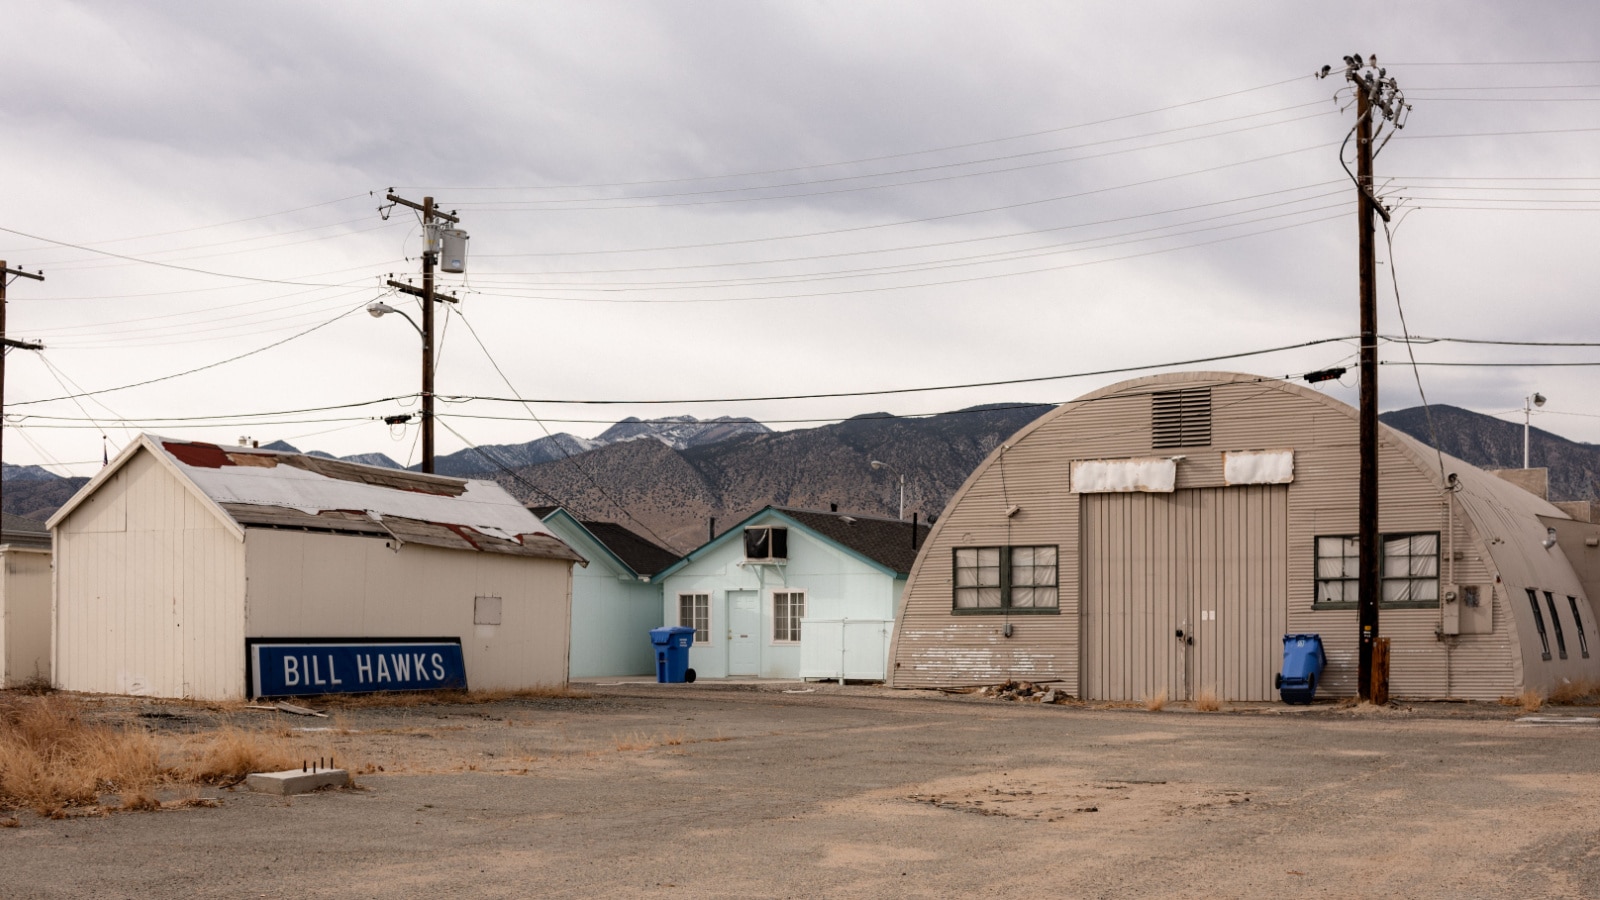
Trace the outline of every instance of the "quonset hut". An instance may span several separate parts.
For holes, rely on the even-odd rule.
[[[1179,373],[1132,380],[1099,390],[1047,413],[1002,444],[975,470],[940,517],[910,575],[897,623],[889,684],[900,687],[981,685],[1011,678],[1058,683],[1074,695],[1094,699],[1188,698],[1206,688],[1229,700],[1274,700],[1284,633],[1320,633],[1329,654],[1321,695],[1353,695],[1357,687],[1356,535],[1359,452],[1357,410],[1308,388],[1274,379],[1227,373]],[[1591,600],[1600,589],[1600,528],[1507,481],[1382,426],[1379,453],[1383,563],[1380,634],[1391,639],[1391,693],[1397,697],[1489,699],[1600,675],[1600,641]]]
[[[141,435],[50,519],[56,547],[53,634],[55,684],[67,690],[230,700],[256,694],[411,689],[458,685],[462,675],[473,688],[518,688],[566,683],[572,563],[584,561],[497,484],[348,463],[319,457]],[[276,682],[262,682],[262,645],[277,653]],[[433,658],[443,647],[457,662]]]

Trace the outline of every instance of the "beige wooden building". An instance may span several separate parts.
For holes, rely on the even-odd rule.
[[[1284,633],[1320,633],[1329,655],[1320,696],[1353,695],[1357,684],[1356,555],[1358,458],[1357,410],[1304,386],[1248,375],[1204,372],[1161,375],[1117,384],[1058,407],[1010,438],[976,469],[939,519],[911,573],[898,616],[890,684],[901,687],[985,684],[1012,678],[1058,683],[1075,696],[1098,699],[1189,698],[1204,687],[1232,700],[1274,700]],[[1600,526],[1588,520],[1590,503],[1564,510],[1500,477],[1434,451],[1385,425],[1380,434],[1380,524],[1384,548],[1380,630],[1391,642],[1391,693],[1397,697],[1492,699],[1577,678],[1600,679],[1600,638],[1591,599],[1600,591]]]
[[[143,436],[131,444],[49,520],[57,548],[52,631],[56,686],[79,691],[211,699],[238,699],[246,695],[246,638],[459,638],[471,688],[516,688],[566,683],[572,563],[583,561],[503,489],[490,482],[427,475],[286,453]]]
[[[51,676],[50,642],[51,556],[50,534],[42,523],[9,514],[0,514],[0,688],[16,687],[36,680],[48,682]]]

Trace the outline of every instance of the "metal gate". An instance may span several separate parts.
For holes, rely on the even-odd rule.
[[[1139,700],[1165,692],[1169,699],[1191,699],[1204,688],[1227,700],[1271,700],[1287,616],[1287,485],[1269,485],[1185,490],[1168,493],[1087,494],[1082,496],[1082,656],[1084,697],[1095,699]]]

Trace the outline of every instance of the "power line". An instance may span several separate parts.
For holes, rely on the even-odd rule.
[[[1092,377],[1245,358],[1333,343],[1350,341],[1352,336],[1320,339],[1256,350],[1167,362],[1055,375],[932,386],[804,394],[688,399],[563,399],[514,397],[510,398],[475,395],[455,395],[439,398],[448,402],[464,402],[478,400],[498,402],[580,405],[654,405],[757,402],[893,395],[1027,384],[1086,377]]]
[[[93,242],[99,244],[112,244],[129,242],[217,228],[240,224],[267,218],[271,218],[344,202],[364,196],[362,193],[286,210],[263,214],[201,226],[120,238],[106,239]]]
[[[0,231],[52,244],[71,248],[131,262],[210,276],[255,283],[284,285],[306,287],[342,287],[346,285],[322,284],[310,283],[278,279],[272,279],[218,272],[136,257],[88,246],[36,235],[18,230],[0,226]]]
[[[81,397],[96,396],[149,385],[201,372],[259,354],[310,334],[365,308],[365,304],[359,304],[335,317],[289,337],[238,355],[184,371],[125,385],[50,398],[13,402],[12,406],[31,405]]]
[[[716,175],[650,180],[639,180],[618,182],[531,186],[402,186],[396,189],[424,190],[491,191],[514,190],[547,190],[628,187],[738,178],[789,173],[821,168],[838,167],[945,152],[1025,139],[1103,125],[1170,111],[1254,92],[1270,89],[1305,80],[1305,76],[1297,76],[1254,87],[1237,90],[1144,111],[1124,114],[1094,121],[1015,135],[920,150],[840,161],[782,168]]]
[[[655,200],[758,191],[865,180],[1013,160],[1125,142],[1279,112],[1321,105],[1326,101],[1318,101],[1206,123],[1161,130],[1143,134],[977,160],[938,164],[899,170],[773,184],[615,197],[590,197],[544,200],[468,201],[457,204],[483,212],[518,210],[583,211],[672,207],[769,201],[894,188],[1030,170],[1174,146],[1332,115],[1334,111],[1326,110],[1276,122],[1069,158],[973,172],[967,172],[881,184],[755,197],[740,197],[702,201],[562,208],[553,204],[600,203],[612,204],[633,200]]]
[[[792,294],[711,298],[703,297],[671,300],[633,299],[609,297],[573,297],[527,294],[520,295],[477,290],[479,295],[552,302],[673,305],[697,303],[723,303],[806,299],[935,287],[1003,279],[1123,261],[1191,249],[1284,231],[1334,220],[1343,216],[1326,216],[1307,221],[1172,247],[1127,254],[1122,256],[1008,272],[939,281]]]
[[[1213,216],[1191,221],[1036,247],[961,256],[936,260],[797,274],[653,282],[478,282],[488,286],[608,292],[687,290],[722,287],[748,287],[781,284],[800,284],[834,280],[905,274],[1001,263],[1071,253],[1079,253],[1170,239],[1347,207],[1347,201],[1272,215],[1160,234],[1198,223],[1238,217],[1278,206],[1298,204],[1313,197],[1258,209]]]
[[[1341,182],[1326,181],[1157,211],[1005,233],[883,248],[845,251],[833,253],[726,262],[602,269],[554,270],[526,273],[501,272],[505,275],[522,274],[543,275],[623,274],[637,272],[676,271],[695,269],[770,265],[867,255],[886,254],[1032,236],[1170,215],[1323,187]],[[526,254],[505,253],[479,255],[502,258],[522,257]]]
[[[521,257],[574,256],[669,251],[743,245],[833,236],[901,226],[939,221],[1011,210],[1048,203],[1077,199],[1115,191],[1147,186],[1277,159],[1336,146],[1332,143],[1323,143],[1164,176],[1074,193],[982,208],[898,221],[796,234],[701,243],[603,250],[580,250],[509,254]],[[492,257],[496,254],[476,254],[479,258]]]
[[[554,436],[526,402],[523,407],[570,464],[577,469],[594,488],[623,515],[642,528],[659,543],[664,545],[668,543],[658,535],[645,523],[633,516],[623,505],[616,501],[582,464],[578,462]],[[516,389],[497,362],[490,353],[468,318],[457,313],[490,363],[507,387],[515,394]]]

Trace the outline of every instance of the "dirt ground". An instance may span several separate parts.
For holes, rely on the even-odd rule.
[[[1459,703],[1351,711],[1322,704],[1300,712],[1272,704],[1215,713],[1046,706],[857,685],[581,685],[588,697],[337,711],[328,719],[137,700],[106,701],[95,715],[183,732],[229,721],[287,732],[308,758],[330,755],[359,774],[357,789],[286,798],[215,789],[218,807],[49,820],[23,812],[16,827],[0,828],[0,897],[986,897],[1271,896],[1600,897],[1600,726],[1518,724],[1516,709]],[[1563,708],[1544,715],[1591,717],[1596,711]]]

